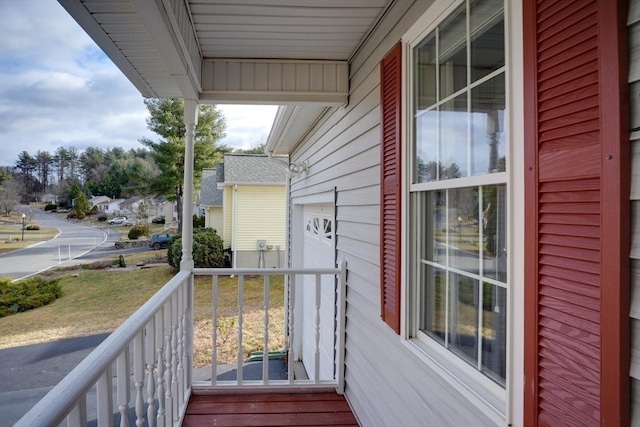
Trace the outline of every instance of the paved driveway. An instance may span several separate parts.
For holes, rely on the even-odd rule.
[[[10,427],[19,419],[54,386],[97,346],[109,335],[101,334],[91,336],[67,339],[46,343],[0,350],[0,427]]]

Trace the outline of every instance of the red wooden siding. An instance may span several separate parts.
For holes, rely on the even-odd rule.
[[[400,221],[401,191],[401,175],[400,171],[401,155],[400,149],[401,129],[401,74],[402,46],[399,42],[383,60],[380,67],[381,83],[381,177],[381,211],[380,215],[381,227],[380,249],[381,265],[381,315],[383,320],[398,333],[400,333],[400,241],[401,225]]]
[[[628,236],[623,227],[628,210],[628,171],[622,149],[628,142],[628,135],[624,135],[625,123],[624,75],[618,69],[624,61],[624,2],[600,0],[524,0],[526,192],[525,375],[525,419],[527,425],[624,425],[629,421],[628,360],[628,307],[628,274],[624,269]]]

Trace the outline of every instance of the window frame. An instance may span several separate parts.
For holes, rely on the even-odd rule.
[[[436,0],[433,4],[402,38],[403,46],[403,82],[402,87],[403,107],[402,175],[403,254],[402,283],[404,283],[402,307],[402,339],[410,350],[443,376],[487,414],[502,422],[510,418],[509,398],[512,387],[511,368],[512,360],[513,302],[513,278],[512,269],[514,253],[512,246],[514,209],[512,203],[512,180],[514,164],[511,147],[514,143],[511,128],[514,115],[510,103],[513,88],[511,81],[509,46],[510,11],[508,1],[504,1],[504,12],[505,61],[504,68],[466,85],[465,90],[472,88],[500,73],[504,73],[505,83],[505,116],[504,121],[506,171],[446,180],[417,183],[414,179],[416,162],[414,94],[415,88],[414,49],[439,25],[452,15],[467,0]],[[508,251],[506,287],[507,291],[506,344],[506,371],[505,386],[503,387],[437,341],[418,330],[420,313],[418,309],[419,301],[418,285],[413,283],[422,260],[417,255],[418,238],[421,234],[414,208],[420,193],[430,191],[483,186],[506,184],[506,236]],[[519,253],[516,249],[515,256]]]

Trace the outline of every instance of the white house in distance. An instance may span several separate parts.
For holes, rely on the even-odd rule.
[[[94,207],[92,206],[98,206],[98,210],[102,212],[105,208],[107,203],[111,202],[113,200],[107,196],[92,196],[92,197],[88,199],[90,209]]]
[[[271,159],[265,155],[245,154],[225,154],[223,162],[214,169],[205,169],[203,173],[200,197],[200,205],[205,207],[205,226],[213,228],[223,239],[224,245],[232,250],[232,262],[235,267],[283,267],[285,262],[286,222],[286,172],[288,163],[278,159]]]
[[[223,2],[216,0],[111,1],[59,0],[145,97],[185,98],[187,135],[185,188],[192,188],[192,143],[198,103],[268,103],[282,105],[266,146],[269,156],[289,155],[292,169],[306,171],[289,181],[288,266],[303,268],[347,262],[345,334],[315,348],[322,376],[332,349],[344,356],[333,372],[344,372],[344,394],[362,426],[573,426],[640,425],[640,96],[640,0],[311,0],[304,2],[277,0]],[[191,229],[186,227],[180,275],[194,270],[188,255]],[[190,216],[192,194],[185,194],[185,213]]]

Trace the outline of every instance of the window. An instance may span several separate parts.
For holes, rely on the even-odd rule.
[[[506,383],[507,279],[507,143],[504,130],[506,109],[504,13],[502,0],[466,0],[429,32],[411,45],[412,133],[410,140],[411,165],[409,191],[409,279],[415,298],[409,298],[411,320],[410,335],[430,346],[441,346],[474,369],[504,388]]]

